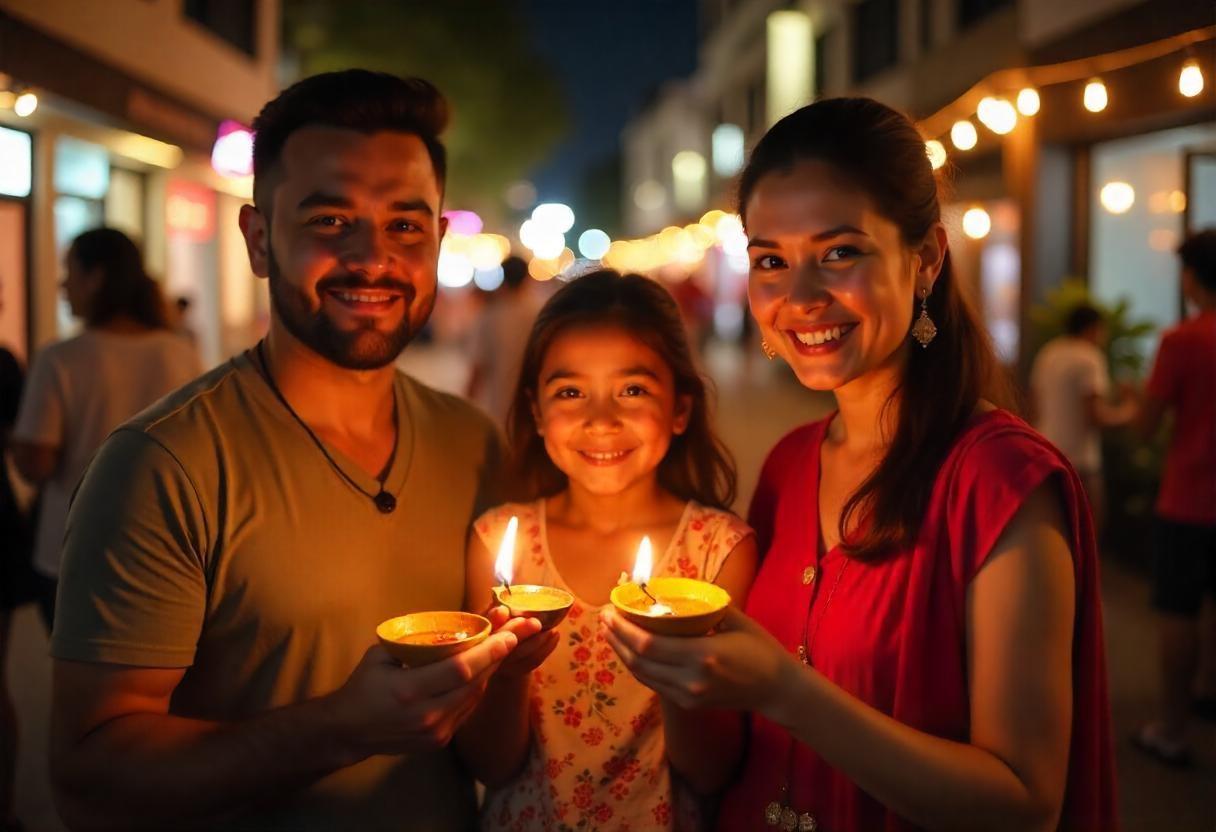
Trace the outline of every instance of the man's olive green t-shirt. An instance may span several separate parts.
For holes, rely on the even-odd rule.
[[[247,352],[164,399],[109,436],[79,485],[69,516],[51,653],[56,659],[187,670],[170,702],[173,715],[228,722],[332,692],[342,685],[375,638],[377,623],[411,611],[461,609],[464,590],[464,549],[471,522],[493,502],[502,444],[489,419],[469,404],[398,374],[395,387],[399,439],[383,486],[398,499],[395,512],[382,514],[371,500],[381,484],[334,448],[327,446],[332,464],[274,393]],[[471,828],[475,810],[473,784],[447,749],[432,753],[373,757],[318,781],[314,786],[237,818],[233,829],[453,830]]]

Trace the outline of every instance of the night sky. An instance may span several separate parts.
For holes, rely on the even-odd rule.
[[[584,170],[615,152],[622,128],[647,100],[651,92],[666,79],[690,76],[696,64],[698,0],[523,0],[522,7],[540,52],[547,56],[560,76],[570,111],[571,129],[565,141],[556,148],[549,161],[531,175],[540,199],[575,202]]]

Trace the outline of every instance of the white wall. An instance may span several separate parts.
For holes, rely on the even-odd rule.
[[[214,115],[249,121],[277,90],[276,70],[279,38],[279,0],[259,0],[258,57],[249,56],[182,15],[182,0],[0,0],[0,7],[48,34],[181,98]]]

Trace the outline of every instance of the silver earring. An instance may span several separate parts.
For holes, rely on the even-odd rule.
[[[927,303],[930,292],[928,288],[922,288],[921,293],[921,311],[911,330],[911,335],[924,349],[937,337],[938,329],[927,313]]]

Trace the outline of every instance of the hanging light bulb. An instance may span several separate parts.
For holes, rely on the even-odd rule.
[[[1002,135],[1008,134],[1015,128],[1017,120],[1017,113],[1013,105],[1005,99],[987,97],[981,101],[977,109],[977,116],[981,122],[993,132]]]
[[[964,233],[969,237],[977,240],[982,239],[988,235],[991,229],[991,217],[984,208],[977,206],[969,209],[963,214],[962,223]]]
[[[1039,93],[1034,88],[1028,87],[1021,90],[1018,95],[1016,100],[1017,104],[1017,109],[1023,116],[1032,116],[1038,113],[1041,105]]]
[[[951,130],[951,140],[957,149],[964,151],[970,150],[976,146],[978,139],[978,135],[975,127],[969,120],[963,119],[955,123]]]
[[[925,142],[926,154],[929,159],[933,170],[938,170],[947,162],[947,152],[943,144],[938,140],[932,139]]]
[[[1192,59],[1185,63],[1180,72],[1178,84],[1179,92],[1185,97],[1192,98],[1198,95],[1203,91],[1205,84],[1204,76],[1197,62]]]
[[[1083,97],[1083,102],[1086,109],[1091,112],[1096,113],[1103,111],[1108,106],[1108,95],[1107,90],[1103,82],[1098,79],[1093,79],[1085,86]]]
[[[13,108],[16,115],[23,118],[31,115],[36,109],[38,105],[38,99],[35,93],[27,91],[18,96],[15,101]]]

